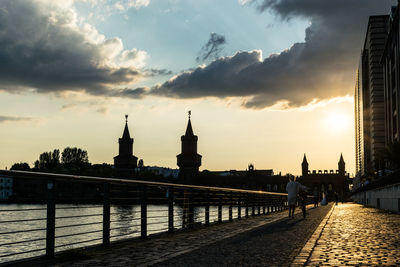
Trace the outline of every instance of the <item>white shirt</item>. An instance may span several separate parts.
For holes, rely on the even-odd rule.
[[[288,198],[292,198],[296,197],[299,191],[300,184],[299,183],[294,181],[290,181],[287,185],[286,188],[287,193],[288,191]]]

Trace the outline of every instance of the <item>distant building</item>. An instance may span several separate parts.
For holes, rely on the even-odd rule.
[[[10,198],[13,194],[13,178],[9,176],[0,175],[0,200],[6,200]]]
[[[185,134],[181,138],[181,154],[177,155],[177,164],[179,167],[179,179],[183,182],[191,182],[195,180],[198,175],[199,169],[201,165],[201,158],[202,156],[197,153],[197,144],[198,138],[193,132],[190,115],[191,114],[189,110],[189,117],[187,126]]]
[[[361,176],[369,171],[376,172],[382,169],[384,165],[381,156],[385,146],[384,101],[384,79],[382,67],[380,61],[382,57],[386,38],[386,34],[389,21],[389,15],[383,15],[379,16],[371,16],[369,20],[363,49],[357,74],[355,93],[356,153],[356,176]]]
[[[114,157],[114,166],[117,170],[119,176],[130,178],[134,176],[134,171],[137,167],[137,162],[138,158],[133,155],[133,147],[134,139],[130,137],[127,121],[129,115],[125,115],[126,122],[122,138],[119,138],[119,154]]]
[[[170,178],[177,179],[179,175],[179,169],[173,169],[164,167],[152,166],[141,166],[143,167],[139,167],[137,172],[139,173],[142,172],[150,172],[163,177],[164,178]]]
[[[388,33],[387,40],[384,48],[381,62],[383,65],[384,85],[385,119],[385,124],[384,122],[386,133],[385,140],[385,144],[388,145],[391,143],[400,141],[400,123],[399,114],[400,110],[399,107],[400,97],[399,93],[400,83],[400,67],[399,28],[399,18],[400,8],[398,6],[393,8],[389,19],[390,23],[387,25]]]
[[[249,174],[252,174],[258,176],[274,176],[274,173],[272,169],[268,169],[262,170],[264,169],[259,170],[255,169],[253,164],[249,164],[248,169],[246,170],[239,170],[219,171],[211,171],[211,173],[220,176],[249,176]]]
[[[349,187],[350,181],[349,174],[345,170],[345,164],[342,154],[338,163],[338,169],[334,170],[314,170],[310,171],[308,162],[304,153],[303,161],[301,165],[302,167],[302,175],[299,179],[299,182],[303,185],[307,186],[310,190],[310,193],[314,192],[318,192],[320,195],[323,191],[328,194],[328,197],[332,198],[335,192],[342,197],[346,197],[349,191]]]

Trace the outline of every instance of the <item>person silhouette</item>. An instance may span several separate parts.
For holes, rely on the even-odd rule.
[[[326,205],[328,204],[327,199],[326,193],[324,192],[322,192],[322,201],[320,203],[321,206]]]
[[[288,198],[289,214],[289,218],[294,218],[294,214],[297,200],[297,195],[299,191],[300,185],[298,182],[294,181],[294,176],[289,176],[289,181],[286,187],[286,191],[288,192]]]

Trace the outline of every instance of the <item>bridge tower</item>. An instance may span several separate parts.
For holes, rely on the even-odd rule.
[[[201,165],[201,158],[202,156],[197,153],[197,146],[198,136],[194,135],[191,123],[191,113],[189,110],[188,115],[188,122],[186,130],[185,135],[181,136],[181,154],[177,155],[177,164],[180,170],[179,173],[179,178],[181,181],[188,182],[193,181],[198,174],[199,168]]]
[[[118,155],[114,157],[114,165],[116,169],[124,171],[124,175],[129,173],[130,175],[127,176],[132,176],[135,168],[137,168],[137,157],[133,155],[133,147],[134,139],[130,137],[130,135],[128,127],[128,115],[125,115],[126,122],[122,138],[119,138],[119,153]]]
[[[306,157],[306,156],[304,153],[303,161],[301,165],[302,165],[302,175],[303,177],[307,175],[308,173],[309,164],[308,163]]]
[[[339,175],[340,175],[344,176],[345,174],[345,164],[342,153],[341,154],[340,159],[338,163],[338,167]]]

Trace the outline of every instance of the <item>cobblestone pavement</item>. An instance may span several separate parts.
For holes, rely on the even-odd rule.
[[[299,214],[293,219],[286,218],[274,224],[269,224],[247,232],[239,234],[212,244],[159,263],[155,266],[289,266],[292,261],[319,225],[332,206],[328,205],[314,209],[309,209],[307,218],[305,219]]]
[[[373,265],[400,266],[400,215],[381,211],[374,208],[367,208],[357,204],[350,203],[346,204],[340,204],[335,207],[313,249],[306,263],[307,266],[369,266]]]
[[[320,207],[316,209],[308,209],[309,217],[304,220],[297,209],[296,215],[294,219],[287,218],[287,211],[273,213],[268,215],[261,215],[228,223],[216,224],[198,229],[150,237],[145,240],[135,240],[113,245],[108,249],[94,248],[68,254],[58,258],[55,262],[38,265],[57,266],[149,266],[155,265],[164,266],[203,266],[210,265],[214,266],[239,265],[265,265],[285,263],[287,265],[294,258],[325,215],[331,207]],[[33,261],[24,266],[37,266]]]

